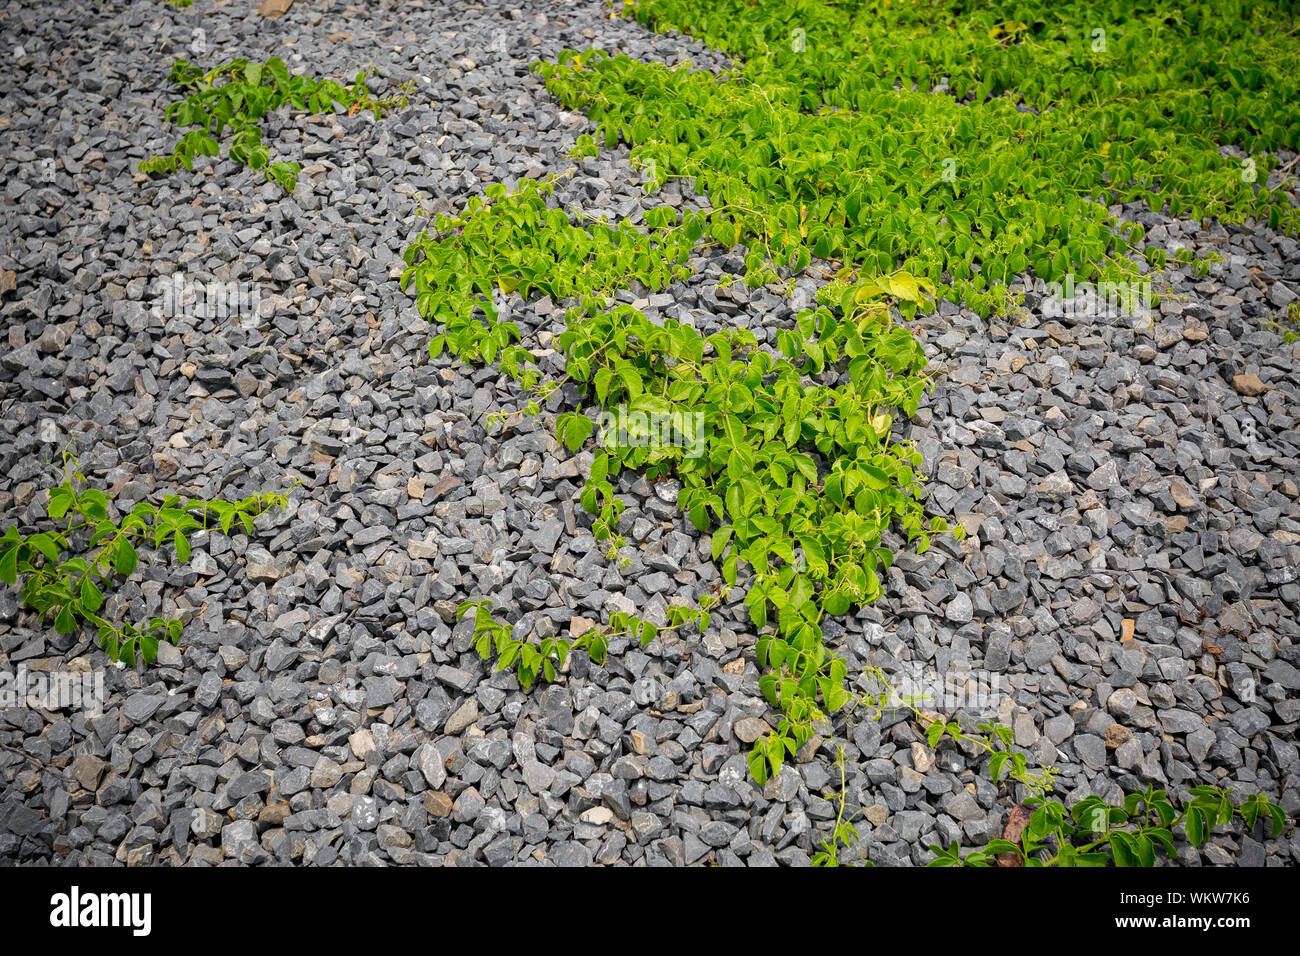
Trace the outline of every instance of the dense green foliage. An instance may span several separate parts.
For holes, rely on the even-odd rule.
[[[926,385],[921,348],[891,316],[891,301],[907,316],[937,292],[983,311],[1005,306],[1007,281],[1031,268],[1040,278],[1124,281],[1138,270],[1125,254],[1135,250],[1162,267],[1166,250],[1142,247],[1143,229],[1114,220],[1109,205],[1140,200],[1177,214],[1234,221],[1255,215],[1292,234],[1300,221],[1284,193],[1262,188],[1277,147],[1296,144],[1295,81],[1265,82],[1296,45],[1285,19],[1194,4],[1180,13],[1078,4],[1024,7],[1021,18],[939,2],[888,6],[759,0],[643,0],[628,11],[658,29],[680,28],[745,59],[723,75],[574,50],[536,67],[559,100],[598,121],[599,135],[578,139],[576,157],[623,142],[653,190],[672,177],[683,177],[712,203],[707,214],[650,209],[644,231],[624,222],[579,224],[547,202],[552,183],[494,187],[409,247],[403,283],[413,286],[421,313],[442,328],[430,347],[473,361],[495,361],[533,395],[533,413],[563,379],[582,383],[598,405],[669,417],[702,415],[705,453],[603,439],[582,496],[598,537],[612,540],[622,507],[613,483],[624,467],[681,481],[678,504],[711,542],[728,586],[743,563],[753,570],[744,601],[758,631],[763,692],[784,714],[776,733],[755,743],[749,765],[760,783],[812,736],[815,721],[845,704],[846,667],[823,644],[821,623],[880,596],[880,572],[893,560],[881,533],[896,526],[922,550],[942,521],[927,521],[920,507],[916,452],[890,440],[896,412],[912,415]],[[817,256],[845,266],[770,350],[739,330],[704,337],[672,320],[657,324],[626,304],[610,308],[613,291],[636,282],[655,290],[681,275],[697,242],[744,246],[747,284],[778,281],[783,268],[803,269]],[[513,323],[498,323],[491,296],[496,288],[575,302],[558,344],[568,360],[564,377],[546,382]],[[558,438],[575,451],[597,430],[589,415],[565,412],[557,420]],[[1261,152],[1243,159],[1220,152],[1227,141]]]
[[[1297,132],[1293,77],[1252,94],[1240,85],[1260,85],[1281,54],[1268,38],[1215,45],[1203,37],[1185,45],[1173,27],[1142,29],[1128,21],[1110,26],[1105,51],[1094,51],[1086,27],[1064,23],[999,33],[981,13],[951,31],[943,21],[921,29],[935,14],[930,5],[904,4],[880,16],[853,13],[854,5],[727,1],[719,4],[648,0],[634,7],[637,17],[659,27],[686,28],[716,46],[746,55],[743,68],[721,76],[588,51],[538,66],[552,91],[570,108],[581,109],[601,124],[605,144],[627,143],[634,161],[653,166],[658,181],[683,176],[712,199],[720,242],[745,241],[756,280],[765,260],[804,265],[809,253],[882,274],[899,268],[929,279],[940,292],[982,311],[1003,301],[1002,284],[1030,268],[1045,281],[1079,280],[1126,281],[1133,271],[1121,254],[1144,240],[1142,227],[1113,222],[1108,205],[1141,200],[1174,214],[1234,221],[1255,215],[1292,234],[1300,221],[1284,193],[1260,188],[1276,158],[1269,152],[1245,159],[1219,154],[1219,143],[1241,140],[1249,148],[1295,147]],[[1160,78],[1157,91],[1129,77],[1153,75],[1136,63],[1175,40],[1179,64],[1191,48],[1213,58]],[[932,94],[929,86],[947,71],[957,97]],[[1223,89],[1207,94],[1196,70],[1211,72]],[[1146,257],[1162,267],[1166,250],[1151,247]],[[1083,25],[1100,16],[1077,7]],[[1056,72],[1059,60],[1078,72]]]
[[[761,629],[771,620],[777,633],[759,644],[760,659],[773,669],[763,680],[764,694],[786,712],[785,730],[757,744],[751,767],[762,780],[809,738],[819,696],[832,711],[844,701],[845,662],[826,652],[820,621],[880,596],[880,576],[893,560],[881,536],[895,521],[924,550],[930,532],[948,529],[942,519],[927,522],[917,499],[919,455],[908,445],[890,442],[894,411],[914,414],[925,384],[921,346],[889,317],[887,296],[914,306],[925,298],[927,284],[902,273],[877,280],[840,281],[821,290],[821,306],[800,313],[795,328],[780,333],[777,352],[758,347],[751,332],[731,331],[707,337],[671,320],[658,325],[630,306],[607,307],[609,294],[633,277],[655,289],[679,273],[688,250],[705,232],[703,216],[652,209],[647,232],[597,223],[585,229],[543,202],[551,184],[524,183],[515,194],[492,186],[487,205],[473,200],[462,217],[438,219],[438,235],[420,237],[408,249],[404,282],[413,287],[421,313],[445,329],[430,344],[434,356],[445,348],[463,359],[493,360],[526,387],[547,395],[556,383],[544,384],[513,323],[499,323],[490,296],[496,286],[578,300],[557,343],[566,356],[566,378],[584,385],[601,406],[665,417],[699,416],[703,455],[681,445],[650,446],[605,436],[581,497],[599,539],[612,539],[623,506],[613,486],[623,468],[643,469],[651,479],[673,476],[681,482],[677,503],[699,530],[713,530],[712,548],[727,585],[735,585],[740,561],[755,570],[745,598],[751,620]],[[565,413],[557,419],[557,435],[574,451],[592,436],[596,424],[584,413]]]
[[[1295,150],[1300,142],[1300,77],[1294,69],[1297,41],[1294,5],[1283,0],[1197,0],[1175,3],[1152,0],[897,0],[893,3],[813,0],[639,0],[626,4],[636,18],[658,30],[677,29],[744,58],[743,74],[750,79],[778,78],[799,87],[803,108],[815,111],[824,105],[868,112],[872,93],[934,88],[942,76],[957,100],[979,104],[1006,95],[1039,111],[1068,106],[1071,115],[1142,152],[1179,147],[1179,140],[1190,136],[1199,150],[1208,142],[1235,143],[1250,151]]]

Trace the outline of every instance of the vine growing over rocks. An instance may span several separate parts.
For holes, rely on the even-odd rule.
[[[679,480],[678,504],[699,531],[712,531],[712,553],[728,586],[735,586],[741,561],[755,571],[744,602],[757,629],[774,628],[758,645],[764,695],[785,715],[776,732],[755,742],[748,765],[761,784],[812,736],[814,722],[843,705],[847,664],[827,651],[821,628],[825,615],[841,615],[878,597],[893,556],[881,536],[895,522],[924,551],[930,534],[949,530],[943,518],[927,519],[920,503],[920,457],[908,444],[891,441],[894,413],[914,414],[925,386],[923,351],[886,307],[890,297],[914,307],[925,300],[930,284],[903,273],[876,279],[845,278],[822,289],[819,307],[804,310],[771,350],[760,347],[752,333],[738,329],[706,337],[673,319],[657,325],[630,305],[607,306],[611,292],[634,278],[653,289],[665,285],[706,227],[699,213],[672,222],[664,208],[649,211],[647,232],[597,223],[585,229],[543,202],[554,183],[526,183],[512,194],[499,185],[489,188],[487,204],[472,200],[463,216],[436,221],[437,234],[421,236],[407,249],[403,281],[414,289],[420,313],[443,328],[430,344],[431,356],[446,350],[465,360],[497,361],[511,377],[540,396],[551,395],[561,380],[545,381],[513,323],[500,323],[490,295],[498,287],[580,301],[567,312],[568,327],[556,343],[566,358],[564,380],[579,383],[600,406],[699,425],[692,444],[647,445],[629,436],[605,435],[580,496],[598,540],[614,540],[621,507],[613,483],[625,467]],[[573,452],[591,439],[597,424],[586,414],[568,411],[556,419],[557,437]],[[530,673],[567,648],[525,651]]]
[[[880,720],[887,710],[906,709],[924,732],[925,742],[933,752],[950,745],[970,755],[987,757],[987,774],[993,783],[1006,788],[1020,787],[1024,798],[1011,813],[1004,835],[963,854],[955,839],[947,846],[931,845],[930,867],[1097,867],[1101,866],[1154,867],[1158,854],[1176,858],[1176,832],[1194,847],[1203,846],[1216,828],[1228,826],[1239,818],[1251,833],[1260,828],[1275,837],[1285,828],[1286,812],[1260,791],[1234,802],[1230,788],[1204,785],[1193,787],[1180,811],[1164,789],[1150,785],[1113,803],[1093,794],[1068,805],[1052,797],[1057,773],[1051,768],[1031,769],[1024,753],[1013,749],[1013,729],[989,720],[973,727],[921,708],[924,703],[898,694],[880,667],[866,667],[862,675],[866,691],[850,693],[844,710],[848,713],[863,713],[867,720]],[[850,808],[843,782],[844,752],[837,748],[842,782],[835,825],[812,860],[814,866],[839,866],[841,850],[859,839],[855,824],[860,808]]]
[[[187,128],[170,153],[149,158],[138,164],[141,174],[169,174],[181,167],[191,171],[195,157],[202,155],[219,156],[223,134],[230,133],[227,157],[260,172],[288,192],[293,192],[301,166],[291,161],[270,162],[270,152],[262,140],[261,120],[269,113],[287,104],[299,110],[321,113],[340,107],[351,112],[369,108],[377,120],[385,110],[402,106],[407,100],[402,92],[385,99],[373,99],[365,84],[367,72],[358,73],[352,85],[346,87],[335,81],[291,74],[283,60],[272,56],[262,64],[239,57],[206,72],[182,58],[174,62],[169,80],[187,95],[165,108],[166,120]]]
[[[191,535],[215,530],[227,535],[237,528],[251,536],[257,518],[268,510],[286,506],[288,497],[278,492],[264,492],[235,501],[199,499],[168,495],[157,505],[142,501],[115,519],[112,499],[104,491],[91,486],[72,455],[64,454],[64,481],[50,491],[47,510],[48,528],[25,533],[16,525],[7,526],[0,540],[0,583],[19,586],[24,605],[45,619],[53,617],[57,633],[72,634],[88,624],[96,628],[100,645],[114,661],[127,664],[150,663],[156,658],[160,640],[178,644],[184,626],[179,618],[154,617],[140,624],[111,621],[105,609],[106,593],[138,568],[141,547],[160,552],[168,546],[182,564],[190,561]]]
[[[602,430],[586,411],[557,415],[556,436],[572,452],[600,438],[581,497],[597,538],[619,548],[617,479],[625,469],[679,482],[677,505],[710,543],[728,588],[748,569],[744,602],[755,628],[762,692],[782,718],[749,752],[749,771],[761,785],[851,701],[846,662],[827,649],[823,622],[876,600],[893,559],[883,535],[897,529],[921,552],[935,533],[964,533],[923,511],[919,453],[891,437],[897,417],[912,417],[927,386],[924,352],[901,322],[940,295],[986,314],[1007,308],[1015,276],[1124,283],[1166,263],[1168,250],[1144,244],[1143,228],[1119,222],[1110,204],[1143,201],[1157,209],[1232,222],[1255,216],[1292,235],[1300,219],[1285,193],[1265,186],[1278,147],[1295,148],[1296,125],[1272,121],[1253,92],[1278,48],[1264,41],[1249,69],[1184,73],[1171,61],[1154,89],[1142,81],[1147,28],[1182,36],[1188,28],[1147,11],[1129,19],[1116,9],[1115,61],[1089,60],[1080,49],[1089,12],[1080,4],[1026,23],[948,10],[961,29],[927,56],[878,61],[896,29],[913,29],[903,48],[931,42],[911,11],[860,19],[851,5],[753,3],[646,0],[627,7],[642,22],[691,31],[713,45],[745,56],[744,65],[722,75],[575,50],[535,67],[564,107],[588,113],[599,132],[575,146],[577,156],[622,143],[645,173],[650,194],[670,178],[683,178],[712,203],[705,213],[649,208],[644,227],[588,221],[551,203],[555,180],[495,185],[407,247],[402,282],[436,330],[429,353],[497,365],[530,395],[523,412],[558,411],[557,389],[575,383],[602,413],[620,409],[669,422],[691,441],[651,443]],[[690,251],[699,243],[743,248],[746,285],[773,283],[821,258],[842,268],[770,346],[743,329],[702,336],[679,320],[654,321],[613,296],[636,283],[655,291],[688,274]],[[1079,830],[1047,796],[1051,778],[1033,777],[991,724],[985,735],[990,759],[1036,793],[1031,842],[1020,844],[1025,862],[1050,838],[1056,863],[1147,862],[1176,817],[1195,843],[1211,818],[1224,823],[1223,794],[1202,793],[1181,816],[1168,817],[1162,793],[1107,812],[1112,823],[1140,819],[1135,829],[1078,849]],[[516,641],[481,602],[470,602],[479,654],[518,668],[521,684],[553,678],[575,645],[553,639],[543,647]],[[493,305],[498,290],[570,303],[555,356],[535,354]],[[1093,86],[1035,83],[1048,58],[1078,57]],[[1214,89],[1208,119],[1186,96],[1197,76]],[[963,36],[990,55],[950,69]],[[1244,51],[1244,27],[1228,27],[1214,42]],[[966,738],[957,723],[930,720],[931,746],[946,732]],[[1259,155],[1224,155],[1223,140],[1238,140]],[[824,862],[848,831],[841,814]],[[1257,800],[1243,814],[1276,816]],[[643,634],[631,617],[610,625]],[[1188,20],[1209,16],[1196,4]]]
[[[697,609],[678,605],[671,608],[670,625],[664,629],[647,619],[620,611],[611,614],[608,626],[595,626],[572,641],[549,636],[538,643],[513,637],[513,627],[494,618],[491,602],[481,599],[461,602],[457,609],[457,620],[463,619],[470,610],[474,612],[473,647],[483,660],[495,660],[497,670],[514,669],[521,688],[528,689],[540,677],[549,683],[565,668],[570,650],[584,649],[598,666],[604,664],[611,640],[622,637],[635,638],[644,648],[662,634],[691,624],[703,632],[709,625],[711,616],[708,610],[717,600],[711,595],[704,595]]]

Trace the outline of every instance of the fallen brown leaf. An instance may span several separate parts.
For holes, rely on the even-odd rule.
[[[1010,811],[1004,828],[1003,839],[1013,843],[1019,844],[1024,829],[1032,817],[1032,809],[1024,805],[1018,805]],[[1011,852],[997,854],[997,867],[1023,867],[1023,861],[1019,855]]]

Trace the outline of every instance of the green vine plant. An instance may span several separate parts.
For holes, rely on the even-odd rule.
[[[711,617],[708,609],[717,601],[712,595],[706,595],[698,607],[670,606],[669,625],[662,628],[650,620],[623,612],[613,612],[607,625],[593,627],[572,640],[550,636],[539,641],[513,638],[513,626],[494,617],[492,602],[483,598],[464,601],[457,608],[457,619],[462,620],[470,611],[474,612],[473,646],[482,660],[489,661],[495,658],[497,671],[514,669],[521,689],[529,689],[540,675],[549,684],[564,670],[570,650],[584,650],[597,666],[604,664],[611,640],[622,637],[637,640],[643,648],[660,636],[687,627],[697,627],[702,633],[709,625]]]
[[[140,501],[127,514],[114,519],[112,500],[101,490],[90,486],[72,454],[64,453],[64,481],[50,491],[47,518],[51,527],[26,534],[11,524],[0,538],[0,583],[19,585],[22,603],[44,620],[53,617],[56,633],[72,634],[88,624],[96,628],[100,645],[114,661],[134,665],[154,662],[160,640],[179,643],[183,622],[156,616],[140,624],[110,621],[102,613],[108,592],[137,569],[142,547],[158,552],[169,546],[181,563],[188,562],[191,553],[190,536],[197,531],[220,530],[223,535],[238,527],[251,536],[258,516],[288,503],[285,494],[268,491],[236,501],[188,499],[168,494],[158,506]]]
[[[1280,334],[1284,344],[1290,345],[1300,341],[1300,303],[1290,303],[1286,313],[1276,318],[1265,318],[1265,325],[1271,330]]]
[[[1127,794],[1120,805],[1112,805],[1094,794],[1067,808],[1062,802],[1038,795],[1026,799],[1024,805],[1032,811],[1017,841],[998,838],[963,855],[954,840],[947,848],[931,845],[936,856],[929,866],[988,866],[993,865],[1091,867],[1114,865],[1124,867],[1155,867],[1158,851],[1176,860],[1175,838],[1177,831],[1194,847],[1205,845],[1215,827],[1230,825],[1239,816],[1251,833],[1259,823],[1271,823],[1271,836],[1279,836],[1286,821],[1285,812],[1261,792],[1247,797],[1240,805],[1234,805],[1230,789],[1204,785],[1192,788],[1186,806],[1178,812],[1165,790],[1150,786],[1141,792]]]
[[[1062,219],[1092,218],[1070,198],[1129,202],[1144,198],[1153,209],[1237,223],[1251,214],[1293,235],[1299,215],[1282,191],[1266,189],[1267,172],[1279,167],[1278,147],[1295,151],[1300,141],[1300,79],[1284,67],[1297,53],[1291,5],[1278,1],[1192,0],[1175,8],[1156,0],[1023,0],[971,4],[962,0],[879,4],[778,0],[631,0],[623,12],[658,30],[677,29],[745,61],[720,83],[748,99],[797,104],[810,115],[802,128],[815,133],[817,114],[876,127],[879,146],[851,136],[850,153],[822,157],[823,182],[839,193],[892,191],[908,210],[937,201],[942,216],[954,192],[973,197],[982,208],[974,235],[958,221],[915,222],[922,232],[881,235],[902,242],[937,239],[934,226],[955,226],[946,245],[963,257],[957,239],[966,234],[979,258],[1021,252],[1044,280],[1059,232],[1050,219],[1038,250],[997,248],[996,235],[1021,218],[1034,228],[1052,202],[1061,200]],[[680,141],[681,121],[692,119],[675,91],[708,81],[706,75],[679,69],[674,80],[622,63],[608,71],[649,87],[654,98],[637,111],[618,85],[604,95],[584,82],[583,89],[611,119],[602,126],[629,142]],[[786,143],[771,178],[789,181],[790,158],[816,161],[826,142]],[[1059,248],[1078,261],[1097,235],[1087,227]],[[1000,209],[979,200],[1009,187],[1010,206]],[[880,153],[885,167],[859,162],[859,148]],[[942,158],[954,159],[948,178],[925,175],[943,168]],[[1219,147],[1239,143],[1246,155],[1224,155]],[[677,129],[658,129],[666,106]],[[756,179],[769,176],[765,167],[754,164]],[[704,124],[717,117],[693,114]]]
[[[1253,33],[1259,17],[1214,23],[1195,75],[1213,90],[1211,114],[1173,85],[1190,81],[1164,53],[1155,90],[1139,76],[1151,45],[1208,28],[1214,5],[1190,4],[1186,21],[1145,10],[1130,18],[1116,2],[1118,64],[1085,61],[1072,85],[1045,84],[1045,62],[1070,50],[1095,13],[1087,3],[1066,3],[1026,25],[966,12],[962,3],[904,4],[879,17],[858,5],[776,0],[640,0],[627,13],[658,28],[686,30],[746,62],[721,74],[572,50],[535,67],[564,108],[584,111],[599,128],[576,139],[573,159],[622,143],[645,175],[647,196],[675,177],[708,198],[708,209],[681,211],[647,202],[641,226],[597,220],[555,203],[557,177],[491,186],[408,245],[401,282],[434,329],[429,356],[497,366],[526,395],[522,415],[556,412],[556,437],[570,451],[597,445],[580,497],[596,538],[617,552],[623,504],[615,490],[624,470],[679,482],[678,507],[709,542],[726,586],[745,586],[744,606],[756,633],[762,694],[781,715],[775,730],[753,743],[747,765],[759,785],[777,773],[850,699],[846,661],[826,647],[823,623],[878,599],[894,557],[884,534],[900,531],[911,547],[924,552],[932,534],[964,534],[923,509],[921,459],[914,447],[893,437],[898,422],[914,415],[927,388],[926,359],[905,321],[943,296],[985,314],[1006,312],[1015,301],[1007,283],[1029,272],[1045,281],[1129,282],[1169,263],[1169,251],[1146,243],[1142,225],[1117,221],[1110,205],[1139,201],[1172,214],[1237,222],[1253,216],[1291,235],[1300,230],[1300,216],[1284,191],[1265,188],[1277,147],[1295,148],[1297,128],[1256,92],[1287,38]],[[740,250],[745,285],[783,289],[817,257],[835,276],[817,291],[816,303],[762,341],[746,329],[705,335],[676,320],[653,321],[613,295],[632,286],[657,291],[690,275],[690,258],[700,245]],[[492,301],[498,291],[565,303],[561,372],[548,372]],[[475,633],[484,653],[524,663],[520,679],[550,678],[572,646],[558,642],[526,651],[497,630]],[[591,411],[672,423],[668,440],[601,428]],[[563,410],[561,386],[576,385],[589,403],[583,410]],[[1245,69],[1216,68],[1225,44],[1248,58]],[[1237,141],[1253,152],[1244,160],[1220,153],[1220,143]],[[954,76],[952,96],[933,92],[928,78]],[[1019,754],[999,767],[1034,780]],[[906,72],[919,49],[930,73]],[[970,61],[969,38],[991,59]],[[1279,95],[1300,102],[1291,78]],[[519,411],[489,420],[504,428]],[[1175,252],[1175,263],[1209,266]]]
[[[829,836],[822,839],[819,848],[811,857],[811,865],[815,867],[839,867],[841,847],[849,848],[860,839],[854,821],[860,811],[860,807],[851,815],[845,816],[850,808],[847,801],[847,784],[846,755],[842,745],[837,744],[836,766],[840,775],[840,788],[836,820]],[[870,860],[866,860],[863,865],[875,866]]]
[[[1190,788],[1184,808],[1179,812],[1165,790],[1150,786],[1114,805],[1093,794],[1069,805],[1052,797],[1057,775],[1055,768],[1030,769],[1025,753],[1013,749],[1013,730],[992,721],[978,724],[975,732],[966,731],[959,722],[919,709],[916,699],[897,695],[880,667],[867,667],[862,682],[874,690],[851,694],[844,708],[846,715],[864,709],[868,720],[879,720],[888,709],[903,708],[922,729],[929,748],[935,752],[945,740],[985,760],[981,769],[991,781],[1004,788],[1018,783],[1028,795],[1018,806],[1023,815],[1015,829],[963,854],[955,840],[946,847],[929,845],[935,855],[927,866],[1126,867],[1154,867],[1159,852],[1176,859],[1178,835],[1196,848],[1205,844],[1216,827],[1225,827],[1239,817],[1251,833],[1262,823],[1277,837],[1286,824],[1285,811],[1260,791],[1234,805],[1230,789],[1203,785]],[[854,823],[862,809],[848,806],[844,749],[837,744],[840,785],[836,823],[811,860],[814,866],[839,866],[841,849],[860,840]]]
[[[378,120],[385,111],[405,106],[410,85],[402,86],[390,98],[374,99],[364,84],[370,70],[358,73],[352,85],[346,87],[335,81],[290,74],[284,60],[272,56],[262,64],[239,57],[206,72],[181,58],[172,67],[169,80],[187,94],[185,98],[167,105],[165,119],[181,127],[189,127],[169,153],[140,161],[139,172],[147,174],[169,174],[181,167],[192,171],[194,158],[201,155],[219,156],[223,134],[231,134],[227,157],[258,171],[289,193],[295,188],[300,165],[290,161],[270,162],[270,152],[262,140],[261,119],[286,104],[316,114],[334,111],[337,106],[351,112],[368,108]]]
[[[963,855],[954,840],[947,848],[930,845],[936,855],[929,866],[1096,866],[1154,867],[1157,851],[1176,859],[1176,829],[1193,847],[1203,846],[1216,826],[1228,826],[1239,816],[1252,833],[1260,822],[1271,823],[1271,836],[1279,836],[1286,822],[1285,812],[1261,792],[1247,797],[1238,807],[1233,804],[1230,789],[1204,785],[1192,787],[1184,810],[1177,811],[1165,790],[1150,785],[1142,792],[1126,794],[1121,804],[1112,804],[1093,794],[1068,806],[1051,797],[1055,776],[1054,771],[1029,772],[1024,754],[1010,750],[1013,737],[1010,727],[981,723],[981,735],[965,734],[956,723],[934,720],[927,729],[927,740],[933,749],[944,736],[973,743],[990,755],[986,773],[996,783],[1006,779],[1023,785],[1031,794],[1021,805],[1030,811],[1017,840],[998,838]]]
[[[930,284],[903,272],[866,280],[847,272],[818,292],[819,306],[802,311],[771,350],[744,329],[706,336],[672,319],[657,325],[631,306],[607,304],[629,274],[654,290],[683,275],[685,257],[706,231],[705,214],[651,208],[644,233],[627,223],[575,225],[564,211],[545,205],[555,181],[525,182],[513,194],[500,185],[488,187],[487,202],[471,199],[463,216],[437,220],[438,234],[419,236],[407,250],[403,283],[414,287],[419,311],[444,329],[430,342],[431,357],[446,351],[464,360],[492,362],[533,395],[532,411],[563,382],[577,382],[603,410],[622,409],[662,421],[696,423],[690,445],[604,435],[580,496],[597,540],[621,544],[616,528],[624,506],[613,486],[623,469],[643,470],[650,481],[674,476],[681,484],[677,503],[697,530],[712,533],[712,552],[728,588],[737,584],[741,561],[755,572],[744,601],[755,628],[777,631],[758,643],[765,695],[785,713],[775,733],[755,743],[749,764],[760,784],[810,737],[817,698],[833,711],[843,702],[847,665],[827,652],[820,627],[825,614],[840,615],[879,596],[894,554],[881,542],[886,529],[895,525],[923,552],[931,534],[950,531],[944,518],[927,518],[919,501],[921,456],[908,444],[891,440],[895,414],[913,415],[928,382],[921,345],[891,316],[890,301],[911,310],[929,300]],[[491,293],[498,288],[576,300],[558,344],[566,359],[563,377],[546,382],[514,323],[500,323]],[[595,420],[580,411],[556,417],[557,438],[574,452],[597,432]]]

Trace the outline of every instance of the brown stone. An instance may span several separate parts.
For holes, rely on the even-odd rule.
[[[265,17],[272,18],[279,18],[284,16],[292,5],[293,0],[263,0],[258,9],[259,14]]]
[[[1033,812],[1032,808],[1024,805],[1017,805],[1010,811],[1004,828],[1003,839],[1019,845],[1024,828],[1029,822]],[[1024,865],[1019,854],[1011,852],[997,854],[997,867],[1019,867]]]
[[[72,772],[77,781],[84,789],[92,791],[96,790],[104,773],[108,768],[108,763],[100,758],[93,755],[82,755],[74,760],[72,766]]]
[[[1113,723],[1105,730],[1105,742],[1108,749],[1116,749],[1133,737],[1133,731],[1127,727],[1118,723]]]
[[[430,490],[430,502],[436,501],[445,494],[457,487],[462,483],[461,479],[454,477],[446,477],[437,482]]]
[[[423,804],[426,810],[435,817],[446,817],[450,815],[453,803],[448,795],[439,791],[427,791],[423,798]]]
[[[259,823],[270,826],[281,826],[291,811],[287,804],[282,802],[266,805],[259,813],[258,818]]]
[[[1232,377],[1232,384],[1235,390],[1241,394],[1248,396],[1257,396],[1263,393],[1269,387],[1255,374],[1239,374]]]
[[[1195,508],[1199,505],[1197,501],[1186,484],[1179,480],[1175,479],[1171,481],[1170,490],[1170,495],[1178,506],[1183,509],[1190,510]]]
[[[770,725],[760,718],[744,718],[736,722],[733,729],[736,736],[742,743],[751,744],[756,740],[771,731]]]

